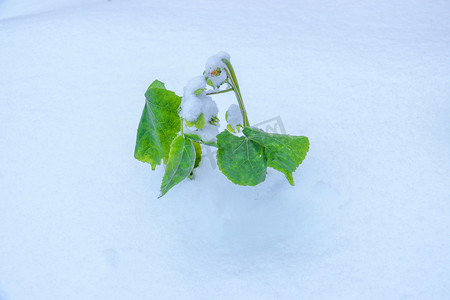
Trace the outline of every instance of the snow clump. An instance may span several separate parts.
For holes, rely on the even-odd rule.
[[[214,125],[208,122],[207,122],[201,130],[197,129],[194,127],[188,127],[185,123],[183,130],[185,134],[196,134],[202,141],[207,142],[214,142],[218,139],[215,137],[219,134],[219,129],[218,125]]]
[[[235,132],[238,131],[239,131],[237,127],[240,125],[241,126],[243,126],[243,120],[239,106],[235,104],[231,104],[226,113],[226,120]]]
[[[204,91],[206,88],[206,81],[204,76],[197,76],[188,81],[188,82],[184,88],[184,91],[180,108],[181,108],[180,115],[182,118],[190,122],[195,122],[202,112],[203,102],[204,98],[211,98],[206,95]]]
[[[230,60],[230,55],[225,52],[220,52],[215,55],[210,57],[205,64],[205,71],[202,76],[195,77],[188,81],[184,89],[179,115],[184,119],[183,131],[188,134],[196,134],[205,142],[215,141],[219,130],[218,108],[216,103],[207,94],[207,85],[210,85],[214,91],[227,81],[228,77],[226,70],[226,64],[222,61],[223,59]],[[234,114],[231,120],[235,120]],[[242,124],[242,117],[240,122]],[[239,108],[237,109],[240,114]]]
[[[215,89],[220,87],[228,78],[226,71],[225,72],[226,64],[221,60],[223,59],[230,60],[230,55],[227,53],[222,51],[210,57],[207,61],[205,65],[205,76],[208,84],[212,85]]]
[[[215,138],[219,131],[217,118],[218,110],[217,104],[212,99],[212,98],[206,95],[206,80],[204,76],[198,76],[190,80],[185,87],[180,108],[179,115],[185,120],[184,125],[184,132],[186,133],[197,134],[204,142],[215,141]]]

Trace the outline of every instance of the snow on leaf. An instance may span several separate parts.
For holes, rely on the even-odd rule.
[[[235,104],[232,104],[228,109],[225,116],[226,120],[233,130],[232,132],[234,132],[238,131],[237,125],[243,125],[243,120],[241,112],[239,106]]]

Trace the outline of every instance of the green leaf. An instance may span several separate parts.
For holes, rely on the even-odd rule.
[[[199,89],[198,89],[193,93],[197,96],[201,94],[206,90],[201,88]]]
[[[265,180],[266,175],[267,161],[266,157],[264,155],[264,148],[259,144],[252,141],[244,136],[238,137],[225,130],[217,136],[218,148],[217,157],[217,161],[219,168],[233,183],[241,185],[247,185],[254,186]]]
[[[165,87],[164,83],[158,80],[155,80],[149,87],[148,89],[155,88],[165,89]]]
[[[264,147],[265,155],[268,161],[268,166],[273,168],[285,174],[287,179],[291,185],[294,185],[292,174],[305,158],[309,148],[309,142],[307,137],[301,136],[295,136],[266,133],[257,129],[245,127],[243,133],[252,141]]]
[[[208,122],[213,125],[215,125],[220,121],[218,117],[217,116],[213,116]]]
[[[181,102],[181,98],[171,91],[166,90],[162,82],[155,80],[145,93],[146,101],[144,109],[141,118],[137,133],[135,152],[135,158],[143,162],[151,163],[153,171],[161,162],[161,158],[166,163],[169,157],[170,145],[179,131],[180,125],[180,118],[178,115],[178,109]]]
[[[195,123],[194,122],[190,122],[186,120],[185,121],[185,122],[187,126],[187,127],[191,127],[195,125]]]
[[[196,152],[196,157],[194,167],[194,169],[198,167],[200,163],[201,159],[202,152],[201,145],[197,142],[193,142],[194,147]]]
[[[163,179],[161,187],[161,193],[159,197],[163,196],[174,186],[189,176],[192,171],[193,170],[196,158],[196,151],[193,144],[191,140],[182,136],[177,136],[173,141],[170,147],[169,159],[167,165]]]
[[[229,123],[226,128],[227,128],[227,130],[233,133],[235,133],[235,131]]]
[[[192,181],[193,177],[194,169],[198,167],[199,165],[200,164],[202,151],[200,143],[194,142],[193,143],[195,149],[196,155],[195,160],[194,167],[189,176],[188,176]]]
[[[202,129],[204,127],[205,123],[205,119],[203,114],[202,112],[195,122],[195,125],[197,129]]]
[[[202,144],[209,145],[207,146],[212,146],[217,148],[218,147],[217,143],[212,141],[210,142],[206,142],[201,139],[197,134],[189,134],[185,133],[184,136],[188,138],[195,142]]]

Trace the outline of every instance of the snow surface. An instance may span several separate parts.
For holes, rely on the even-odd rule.
[[[43,299],[447,299],[450,292],[450,17],[449,0],[309,1],[223,1],[66,0],[4,0],[0,2],[0,300]],[[294,175],[295,187],[291,187],[280,172],[269,170],[267,181],[255,187],[234,186],[205,155],[193,181],[186,180],[171,190],[163,199],[157,199],[164,169],[151,170],[150,166],[133,159],[136,132],[147,88],[156,78],[180,95],[187,80],[202,73],[206,58],[222,49],[231,53],[251,125],[280,116],[288,133],[308,136],[312,145],[307,157]],[[229,93],[214,96],[222,113],[235,101]]]

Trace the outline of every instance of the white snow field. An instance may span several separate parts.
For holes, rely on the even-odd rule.
[[[446,0],[333,0],[266,1],[242,0],[218,1],[70,0],[0,0],[0,300],[60,299],[450,299],[450,2]],[[252,125],[279,116],[288,134],[309,136],[311,147],[307,156],[294,175],[295,186],[290,186],[282,173],[270,169],[265,182],[253,188],[233,185],[205,156],[192,181],[186,180],[157,200],[165,167],[155,169],[133,158],[137,127],[145,101],[144,94],[151,82],[157,78],[180,96],[188,79],[202,74],[206,59],[221,50],[230,53]],[[232,94],[216,95],[222,131],[226,125],[224,112],[235,101]]]

